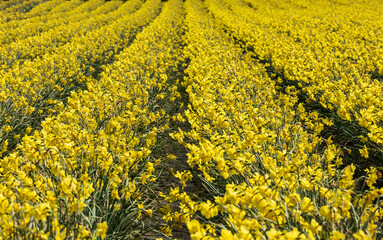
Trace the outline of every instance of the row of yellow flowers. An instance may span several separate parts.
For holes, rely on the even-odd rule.
[[[9,1],[4,1],[0,2],[0,11],[2,11],[6,9],[7,8],[11,7],[13,5],[17,4],[17,0],[11,0]]]
[[[64,0],[54,0],[50,1],[46,1],[36,6],[29,11],[28,14],[27,18],[31,18],[37,16],[44,15],[53,10],[53,11],[57,12],[56,8],[60,8],[60,5],[67,4],[68,1]],[[64,8],[67,9],[69,8]],[[77,0],[73,0],[75,1]]]
[[[30,37],[42,34],[44,32],[53,28],[66,25],[74,21],[80,21],[84,19],[88,18],[92,15],[86,13],[94,10],[106,2],[92,0],[80,5],[73,5],[70,1],[66,1],[63,5],[66,5],[70,6],[70,11],[66,12],[59,12],[57,13],[47,12],[38,16],[27,19],[17,20],[11,21],[5,24],[0,25],[1,33],[0,38],[0,42],[2,45],[12,43]]]
[[[40,5],[43,1],[44,0],[27,0],[25,1],[14,1],[6,2],[2,1],[3,3],[1,4],[5,7],[0,12],[0,24],[15,20],[24,19],[38,15],[39,13],[35,12],[35,13],[29,11],[33,8]],[[62,0],[63,3],[64,0]]]
[[[308,100],[318,102],[323,107],[331,111],[332,115],[350,123],[352,133],[347,135],[355,141],[361,140],[358,144],[362,153],[367,151],[366,145],[379,154],[383,154],[383,129],[382,125],[383,115],[382,81],[383,77],[383,42],[381,37],[383,20],[380,1],[369,1],[367,5],[366,1],[313,1],[307,0],[290,3],[283,1],[266,1],[246,0],[245,2],[228,0],[221,1],[215,0],[209,2],[209,9],[214,15],[236,39],[242,40],[245,48],[251,48],[260,59],[269,61],[277,73],[282,73],[287,80],[297,84]],[[277,79],[282,83],[283,79]]]
[[[166,201],[178,203],[178,210],[168,210],[164,217],[174,227],[178,227],[185,222],[193,239],[344,239],[348,238],[363,239],[374,239],[381,233],[378,227],[383,216],[381,197],[383,189],[376,189],[374,185],[380,174],[375,168],[368,169],[368,177],[364,180],[369,190],[362,193],[358,192],[353,178],[355,166],[351,165],[338,169],[342,164],[341,149],[329,139],[323,140],[318,135],[325,126],[333,123],[328,119],[318,117],[317,112],[306,112],[302,104],[298,103],[298,91],[293,87],[288,87],[286,93],[278,92],[276,84],[268,75],[263,64],[254,60],[252,53],[244,53],[242,46],[236,44],[224,29],[217,11],[223,11],[225,5],[213,0],[190,0],[185,3],[187,13],[185,23],[187,30],[185,56],[191,60],[186,72],[188,76],[184,83],[190,100],[190,106],[183,116],[191,123],[191,131],[185,132],[180,130],[171,135],[189,150],[187,163],[195,170],[175,173],[183,187],[172,188],[168,194],[164,195]],[[185,185],[192,177],[200,178],[207,190],[204,194],[198,195],[183,190]],[[234,30],[241,31],[240,24],[247,25],[245,20],[236,23],[234,18],[227,17],[230,22],[239,25]],[[205,8],[210,10],[218,20],[209,15]]]
[[[102,14],[90,19],[90,23],[98,18],[104,19],[102,26],[95,25],[93,29],[81,35],[75,36],[66,44],[53,49],[49,53],[49,46],[46,54],[14,65],[8,69],[0,70],[0,121],[2,128],[0,132],[0,142],[4,144],[6,140],[17,142],[24,133],[29,131],[27,127],[36,125],[40,120],[56,111],[61,109],[64,98],[69,96],[71,91],[82,87],[85,83],[85,78],[94,74],[97,67],[101,72],[101,65],[109,63],[117,52],[128,45],[139,28],[146,25],[155,18],[160,9],[160,5],[150,4],[143,5],[140,9],[136,11],[142,4],[142,0],[133,0],[125,3],[118,9],[106,15]]]
[[[61,51],[57,48],[64,46],[70,42],[73,38],[83,38],[89,32],[109,24],[121,16],[114,11],[119,8],[122,3],[121,1],[111,1],[105,4],[103,0],[93,0],[85,3],[75,9],[64,16],[61,14],[57,16],[53,14],[47,16],[55,16],[50,20],[46,20],[45,24],[39,16],[35,21],[29,20],[24,26],[5,28],[2,31],[2,35],[7,43],[0,44],[0,55],[1,53],[0,66],[7,70],[15,64],[20,64],[29,59],[33,60],[35,58],[45,54],[49,54],[53,51]],[[116,12],[121,12],[121,8]]]
[[[2,12],[6,9],[18,4],[20,2],[17,0],[11,0],[9,1],[4,1],[0,2],[0,11]]]
[[[178,96],[170,82],[175,80],[170,73],[175,72],[178,66],[181,47],[181,35],[184,12],[182,0],[171,0],[163,5],[160,0],[147,0],[131,19],[121,18],[126,23],[141,25],[154,21],[139,34],[131,45],[120,53],[113,64],[105,66],[99,80],[87,77],[87,90],[72,92],[66,107],[62,108],[57,116],[51,116],[42,122],[41,129],[24,136],[20,145],[8,156],[1,159],[0,200],[2,206],[0,211],[1,233],[4,238],[9,239],[25,238],[30,239],[84,239],[100,237],[105,238],[108,234],[111,239],[126,239],[135,235],[143,217],[152,215],[147,186],[157,178],[153,175],[154,167],[161,161],[151,152],[156,143],[157,134],[166,130],[169,118],[162,107],[157,105],[161,100],[174,101]],[[153,21],[161,6],[163,7],[160,15]]]

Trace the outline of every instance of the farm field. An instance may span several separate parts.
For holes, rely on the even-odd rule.
[[[278,239],[352,239],[383,239],[383,0],[149,0],[10,0],[0,2],[0,239],[219,239],[223,240]]]

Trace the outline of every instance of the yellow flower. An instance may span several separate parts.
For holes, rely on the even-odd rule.
[[[354,185],[353,174],[354,176],[355,167],[352,163],[351,165],[349,165],[343,170],[342,179],[341,177],[339,187],[342,188],[346,189],[352,187]]]
[[[230,184],[226,185],[226,191],[225,196],[229,202],[231,202],[233,204],[238,204],[240,200],[239,197],[239,196],[235,189],[235,185],[233,184]]]
[[[210,202],[208,199],[206,203],[204,202],[199,205],[199,209],[202,215],[209,219],[218,215],[218,207]]]
[[[137,218],[140,219],[142,214],[142,210],[146,210],[144,208],[144,206],[145,208],[144,203],[141,203],[137,205],[138,210],[139,209]]]
[[[375,189],[375,186],[372,186],[376,183],[377,179],[381,177],[383,175],[378,171],[377,170],[377,169],[373,167],[370,167],[369,171],[368,169],[364,170],[366,171],[368,175],[368,179],[366,181],[367,185],[371,188],[369,189]]]
[[[106,221],[103,222],[98,224],[97,227],[96,231],[97,235],[98,236],[102,238],[100,239],[105,239],[107,232],[107,230],[108,226]]]
[[[12,126],[8,125],[4,125],[2,129],[3,132],[6,133],[10,132],[13,128]]]
[[[369,158],[369,154],[368,149],[366,146],[365,144],[363,149],[359,149],[359,151],[362,157],[366,158],[367,160]]]
[[[190,171],[186,170],[181,173],[178,170],[177,172],[174,176],[179,179],[180,179],[180,180],[182,184],[182,188],[183,190],[185,186],[186,188],[186,182],[192,179],[193,176],[192,175]]]
[[[49,204],[47,203],[42,203],[35,207],[34,212],[34,214],[33,214],[37,221],[38,220],[46,221],[46,219],[50,211],[49,208]]]
[[[332,214],[329,206],[325,205],[327,206],[322,206],[319,211],[320,214],[324,217],[325,217],[326,220],[330,221],[331,219]]]
[[[152,209],[148,209],[147,211],[146,209],[146,212],[149,217],[152,217],[153,214],[153,210]]]
[[[313,188],[313,184],[305,177],[303,177],[301,181],[301,185],[300,185],[302,189],[307,190],[311,190]]]
[[[292,207],[296,205],[297,203],[301,201],[300,195],[296,193],[293,193],[291,194],[285,198],[285,200],[287,204],[288,207]]]
[[[304,212],[309,212],[313,210],[314,210],[314,206],[310,198],[306,197],[304,197],[302,202],[301,205],[301,210]]]
[[[353,236],[356,240],[372,240],[372,237],[371,237],[364,232],[363,230],[359,230],[359,232],[358,233],[354,233]]]
[[[341,240],[345,239],[345,234],[341,233],[338,231],[332,231],[330,236],[329,240]]]
[[[282,237],[283,236],[283,232],[277,231],[277,230],[273,228],[271,229],[270,230],[266,232],[266,234],[269,238],[270,239],[278,239]]]
[[[6,139],[3,143],[1,148],[0,151],[0,157],[1,155],[1,154],[7,151],[8,145],[8,139]]]
[[[41,230],[39,231],[39,235],[38,239],[41,240],[47,240],[49,235],[49,233],[45,233],[45,235],[43,230]]]
[[[175,187],[177,188],[171,188],[171,190],[168,197],[165,198],[165,200],[169,202],[173,202],[178,200],[178,196],[180,195],[179,188],[180,187]]]
[[[84,239],[90,236],[90,231],[85,228],[84,226],[80,226],[79,228],[78,226],[79,232],[79,237],[80,239]]]
[[[199,221],[194,219],[194,220],[191,221],[187,223],[187,227],[188,227],[190,233],[192,234],[202,231],[203,228],[199,222]]]
[[[171,212],[171,208],[170,204],[167,204],[167,205],[159,209],[160,213],[163,213],[161,214],[165,215]]]
[[[220,236],[219,240],[230,240],[237,239],[229,230],[225,229],[224,228],[221,232],[221,236]]]
[[[172,230],[169,226],[165,226],[161,228],[161,232],[168,236],[172,236]]]
[[[68,197],[72,196],[72,190],[76,189],[77,181],[70,176],[66,176],[61,182],[60,185],[61,185],[62,195],[64,197]]]
[[[192,240],[198,240],[203,239],[206,235],[206,231],[200,223],[196,220],[193,220],[189,222],[188,221],[187,226],[189,230],[190,234]]]
[[[319,223],[314,219],[312,219],[309,226],[308,227],[310,230],[311,231],[316,234],[318,234],[318,232],[322,230],[321,224],[320,226]]]
[[[288,231],[285,235],[285,239],[287,240],[291,240],[306,239],[305,235],[303,233],[299,232],[297,228],[293,228],[293,230],[289,232]]]

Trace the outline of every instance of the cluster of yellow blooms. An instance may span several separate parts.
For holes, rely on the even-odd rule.
[[[101,1],[90,1],[78,6],[69,5],[70,1],[65,3],[72,7],[72,11],[66,12],[61,12],[54,14],[44,15],[21,21],[13,21],[8,24],[4,24],[1,30],[0,41],[2,44],[2,58],[3,64],[7,62],[9,67],[13,63],[9,58],[13,57],[13,61],[28,59],[34,56],[42,55],[43,52],[47,52],[47,47],[52,48],[67,43],[74,34],[83,35],[87,29],[87,32],[96,27],[92,26],[98,23],[102,27],[102,23],[94,22],[106,17],[99,14],[110,12],[114,6],[115,9],[121,2],[116,1],[107,3],[103,6],[105,2]],[[26,52],[27,47],[32,53]],[[78,30],[81,24],[83,29]]]
[[[117,52],[128,45],[134,32],[154,19],[159,10],[159,6],[151,5],[136,11],[142,4],[142,0],[131,0],[115,10],[122,3],[118,1],[112,1],[93,11],[97,14],[84,22],[70,24],[59,27],[35,37],[29,37],[38,40],[27,43],[29,38],[23,41],[22,47],[4,46],[4,63],[0,72],[0,122],[2,126],[0,130],[0,144],[6,139],[18,142],[20,132],[27,131],[26,127],[34,123],[38,118],[42,119],[62,107],[60,100],[64,97],[69,96],[70,92],[83,86],[86,78],[95,73],[97,67],[101,64],[109,63]],[[83,9],[94,8],[101,1],[89,1]],[[15,59],[15,53],[25,58]],[[104,14],[105,10],[110,12]]]
[[[30,10],[27,14],[28,14],[27,18],[31,18],[29,19],[32,20],[34,16],[48,15],[52,12],[50,11],[58,12],[56,8],[61,8],[61,6],[59,5],[67,6],[68,2],[69,1],[63,0],[54,0],[50,1],[46,1],[41,4],[38,5]],[[69,9],[66,7],[64,7],[64,9]],[[74,3],[70,3],[68,4],[73,4]]]
[[[130,239],[145,234],[139,230],[155,214],[161,214],[168,225],[156,230],[171,237],[172,229],[186,226],[192,239],[331,239],[374,239],[382,236],[383,207],[383,188],[376,187],[381,174],[375,167],[367,168],[362,180],[355,177],[356,165],[344,163],[342,147],[331,138],[321,138],[323,130],[334,125],[333,118],[337,117],[362,127],[360,155],[368,159],[370,150],[381,152],[383,142],[382,53],[380,1],[371,0],[369,5],[361,0],[299,0],[293,1],[271,0],[168,0],[132,0],[126,1],[82,0],[11,0],[0,4],[0,239]],[[168,135],[187,149],[188,170],[172,172],[179,183],[163,187],[156,204],[153,200],[160,164],[168,158],[176,158],[167,148],[170,141],[162,145],[162,137]],[[302,94],[335,114],[326,116],[311,110],[300,99]],[[190,192],[187,184],[193,179],[205,187],[205,191]],[[183,109],[181,90],[186,89],[188,102],[184,112],[172,112],[175,105]],[[191,128],[174,130],[171,125],[175,121],[187,121]]]
[[[2,1],[0,7],[0,24],[6,22],[10,22],[8,21],[23,19],[27,18],[32,17],[39,14],[39,13],[36,14],[29,10],[39,4],[43,2],[43,0],[27,0],[25,1],[13,0],[8,2]]]
[[[252,58],[253,53],[244,53],[242,48],[224,31],[225,21],[236,26],[231,30],[241,32],[246,23],[258,19],[262,19],[264,10],[251,12],[259,14],[258,18],[250,18],[239,21],[225,12],[236,11],[234,7],[240,1],[230,1],[232,5],[216,0],[192,0],[186,2],[186,24],[187,28],[185,56],[191,60],[186,72],[188,76],[184,83],[190,100],[190,108],[184,113],[192,129],[186,132],[180,130],[171,135],[189,150],[187,163],[199,173],[210,194],[210,199],[201,202],[201,197],[174,187],[165,198],[168,202],[178,202],[180,210],[173,212],[169,211],[164,218],[168,220],[176,227],[185,222],[193,239],[343,239],[347,238],[364,239],[374,239],[381,230],[377,231],[378,225],[383,216],[380,197],[383,193],[383,189],[375,189],[374,185],[379,174],[375,168],[368,169],[368,192],[356,195],[355,182],[353,178],[355,166],[351,164],[342,170],[336,169],[342,164],[341,149],[332,142],[331,138],[324,141],[318,135],[326,125],[333,125],[329,119],[319,117],[316,112],[307,112],[297,97],[299,91],[294,87],[288,87],[285,94],[277,91],[276,82],[269,77],[264,66]],[[275,44],[271,38],[261,48]],[[191,178],[180,178],[182,185]],[[262,24],[257,23],[259,29],[267,27]],[[252,35],[256,43],[260,37]],[[213,16],[209,15],[205,8],[209,9]],[[269,25],[278,24],[269,21]]]
[[[102,60],[103,55],[107,50],[114,51],[116,45],[122,47],[121,41],[129,41],[129,36],[134,29],[152,22],[143,32],[139,33],[133,43],[119,54],[113,64],[105,66],[99,80],[86,77],[87,90],[73,92],[67,102],[66,107],[62,106],[57,116],[50,116],[42,122],[41,129],[25,135],[16,150],[0,160],[1,182],[0,197],[1,206],[1,235],[9,239],[25,238],[32,239],[60,239],[73,238],[84,239],[98,236],[105,238],[108,226],[106,221],[113,223],[125,218],[111,233],[129,235],[129,222],[140,217],[143,210],[149,217],[153,210],[144,208],[142,196],[143,186],[156,179],[152,174],[155,166],[161,161],[150,153],[155,144],[157,133],[165,131],[167,118],[163,109],[155,107],[160,99],[173,100],[178,96],[167,77],[167,72],[174,72],[177,68],[179,60],[181,37],[180,33],[183,14],[181,0],[171,0],[163,6],[160,0],[147,0],[135,13],[129,14],[130,9],[135,9],[143,2],[139,1],[130,1],[124,4],[122,13],[127,16],[121,16],[107,27],[102,28],[103,34],[95,31],[82,40],[93,41],[92,45],[79,39],[70,44],[79,49],[88,48],[88,61]],[[73,70],[67,65],[63,65],[66,71]],[[161,14],[153,21],[162,7]],[[73,55],[78,58],[83,56]]]
[[[242,1],[228,0],[220,1],[216,0],[208,4],[208,8],[213,14],[234,37],[243,41],[246,47],[251,47],[260,59],[269,61],[277,73],[283,73],[287,80],[297,83],[301,91],[309,100],[318,102],[321,106],[331,111],[332,115],[336,116],[357,126],[359,135],[349,137],[361,138],[361,147],[369,139],[372,146],[379,146],[374,150],[382,154],[383,150],[383,111],[382,85],[383,73],[383,45],[381,24],[383,24],[381,1],[346,1],[271,1],[249,0]]]

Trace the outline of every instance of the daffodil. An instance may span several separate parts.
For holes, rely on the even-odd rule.
[[[105,239],[106,237],[108,226],[107,222],[105,220],[104,222],[97,224],[97,228],[96,230],[97,236],[101,237],[101,239]]]

